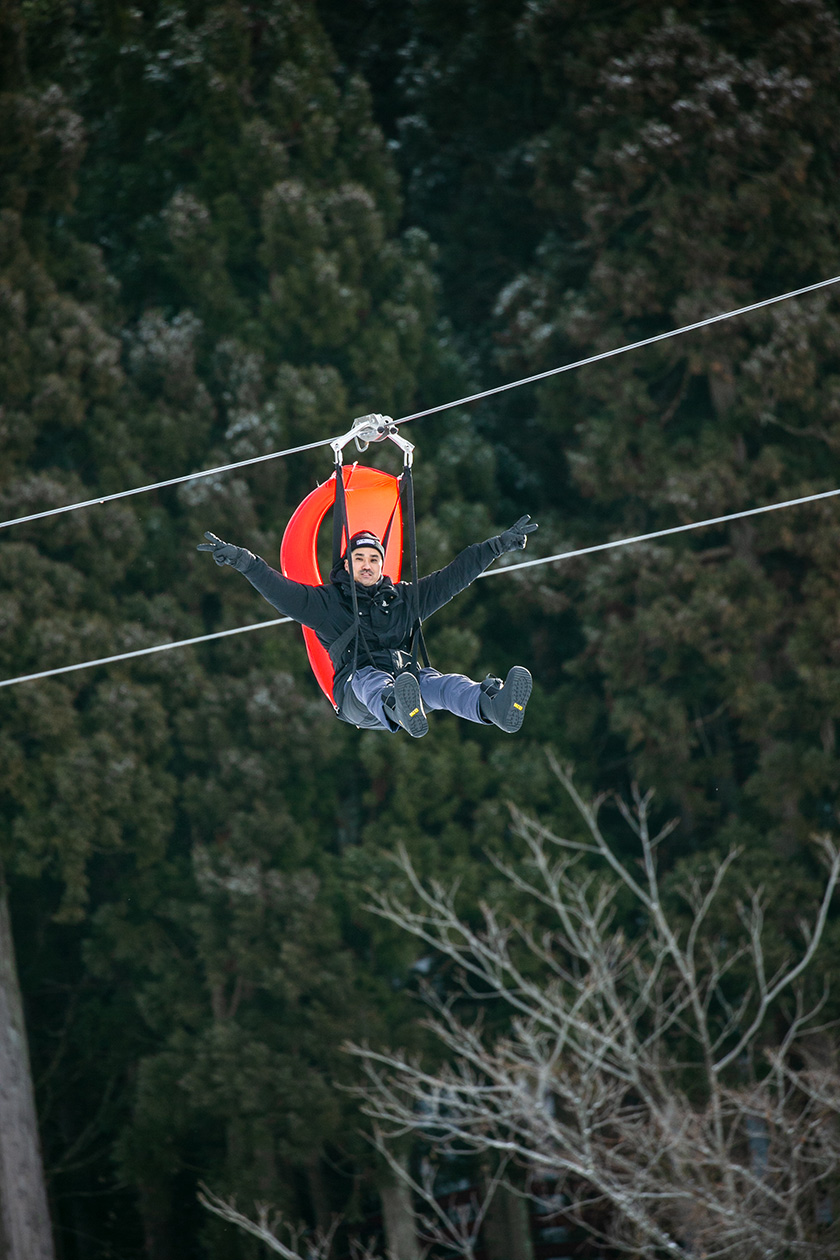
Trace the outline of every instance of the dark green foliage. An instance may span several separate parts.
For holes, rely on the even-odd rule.
[[[50,1167],[64,1252],[79,1255],[73,1233],[90,1234],[103,1255],[145,1242],[149,1255],[194,1254],[200,1229],[182,1216],[198,1175],[321,1220],[352,1191],[350,1152],[363,1156],[337,1082],[350,1071],[340,1042],[404,1020],[392,996],[393,967],[371,968],[371,934],[343,868],[347,840],[359,841],[354,806],[362,789],[351,731],[337,724],[308,676],[299,637],[288,630],[3,693],[3,855],[13,877]],[[4,301],[2,515],[9,516],[342,431],[356,410],[405,408],[414,398],[418,370],[435,372],[434,287],[422,234],[396,238],[397,186],[361,80],[336,84],[330,51],[311,9],[290,4],[246,14],[239,7],[29,9],[8,19],[36,51],[9,64],[2,249]],[[280,466],[23,527],[4,536],[3,664],[5,676],[256,619],[260,608],[246,583],[231,583],[193,549],[208,524],[275,559],[282,523],[324,465],[314,458],[293,473]],[[332,1201],[314,1202],[319,1160],[327,1147],[343,1169]],[[111,1204],[97,1219],[68,1205],[95,1189]],[[210,1228],[206,1247],[227,1257],[238,1244]],[[122,1203],[114,1179],[133,1193]]]
[[[348,73],[359,68],[375,87],[374,106],[387,133],[393,136],[396,160],[404,179],[408,221],[421,224],[438,244],[446,314],[452,320],[468,359],[479,355],[482,373],[493,372],[490,317],[498,291],[514,269],[525,265],[539,239],[540,218],[530,195],[534,174],[527,148],[529,138],[545,124],[549,116],[542,87],[517,34],[524,8],[520,0],[472,0],[457,4],[426,0],[399,7],[376,0],[361,0],[350,9],[339,0],[322,0],[320,10]]]
[[[834,184],[828,173],[835,145],[833,60],[840,36],[835,15],[824,6],[780,4],[729,23],[716,11],[695,22],[679,11],[635,29],[600,32],[588,74],[597,87],[576,113],[585,164],[551,131],[534,148],[543,205],[555,225],[546,231],[538,270],[510,285],[500,304],[507,323],[512,362],[537,367],[628,340],[832,273],[839,255]],[[836,583],[831,509],[817,507],[587,564],[581,611],[589,643],[574,667],[581,681],[601,678],[612,727],[623,738],[643,781],[658,784],[680,803],[689,836],[699,837],[738,815],[775,834],[786,851],[829,815],[838,789],[831,690],[811,672],[833,661],[832,593]],[[632,533],[833,486],[830,455],[837,329],[832,297],[808,299],[564,379],[543,391],[544,432],[566,446],[571,472],[601,532]],[[525,25],[547,85],[556,83],[560,10],[535,5]],[[586,54],[568,25],[560,24],[581,58]],[[569,77],[584,73],[577,59]]]
[[[2,519],[334,435],[364,410],[404,413],[837,272],[837,13],[821,0],[754,5],[584,6],[553,2],[416,3],[92,4],[5,1],[0,20],[0,514]],[[428,637],[435,665],[481,676],[523,661],[537,676],[526,729],[514,742],[440,715],[422,745],[357,733],[336,723],[310,677],[298,632],[289,626],[0,693],[0,854],[9,871],[63,1260],[83,1256],[251,1255],[247,1244],[192,1210],[196,1178],[315,1221],[360,1202],[377,1177],[349,1098],[334,1088],[354,1071],[339,1048],[346,1037],[415,1044],[416,948],[367,914],[367,889],[396,879],[389,854],[403,840],[421,873],[461,879],[465,900],[502,895],[486,847],[510,855],[509,799],[558,828],[574,825],[554,790],[540,744],[576,757],[589,783],[621,788],[635,775],[683,819],[663,862],[702,865],[737,840],[773,896],[780,954],[816,884],[809,835],[835,823],[838,793],[835,508],[828,504],[666,544],[481,582],[434,618]],[[549,552],[837,485],[839,332],[836,301],[829,293],[470,409],[417,422],[420,561],[428,569],[530,510]],[[275,561],[283,526],[298,500],[330,471],[327,453],[316,453],[3,532],[0,652],[4,677],[269,617],[248,584],[193,551],[206,527]]]

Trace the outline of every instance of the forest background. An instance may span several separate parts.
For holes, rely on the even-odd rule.
[[[340,433],[364,411],[402,414],[840,273],[840,22],[829,0],[657,4],[560,0],[258,0],[254,3],[3,0],[0,4],[0,514],[4,519]],[[252,1256],[256,1246],[196,1204],[198,1181],[316,1223],[364,1217],[389,1180],[365,1140],[346,1040],[419,1048],[417,986],[422,975],[448,985],[447,964],[366,911],[371,891],[394,885],[390,854],[404,842],[419,872],[459,881],[465,904],[507,896],[486,852],[517,858],[508,802],[555,828],[576,826],[545,756],[550,748],[593,790],[655,789],[657,812],[680,819],[662,855],[666,871],[703,872],[733,843],[767,893],[780,952],[821,888],[812,835],[837,829],[840,707],[837,504],[829,503],[477,584],[427,626],[433,663],[480,677],[522,662],[536,677],[525,728],[515,739],[439,716],[422,743],[358,733],[336,722],[309,673],[299,633],[290,626],[0,691],[0,851],[22,990],[56,1250],[60,1260]],[[420,561],[426,572],[530,511],[542,555],[840,485],[840,308],[831,291],[415,425]],[[324,451],[3,531],[0,663],[3,678],[270,617],[247,583],[195,553],[205,528],[274,560],[293,506],[331,470]],[[837,996],[838,922],[830,921],[819,968]]]

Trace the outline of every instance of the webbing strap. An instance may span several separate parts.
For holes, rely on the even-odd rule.
[[[403,520],[406,525],[412,575],[411,592],[412,607],[411,660],[409,667],[413,673],[418,674],[418,657],[428,667],[430,662],[423,634],[419,606],[419,580],[412,470],[410,464],[406,464],[400,480],[399,502],[402,506]],[[336,462],[335,471],[336,488],[333,521],[333,545],[334,565],[340,563],[343,552],[342,541],[345,537],[349,545],[349,528],[342,465]],[[350,586],[353,614],[353,625],[340,639],[343,651],[353,641],[353,656],[351,674],[357,670],[360,636],[364,642],[365,651],[371,655],[361,624],[355,579],[350,568]],[[396,503],[386,531],[385,546],[397,508]],[[334,665],[339,666],[331,652]]]
[[[400,495],[403,505],[403,518],[407,528],[412,578],[412,612],[411,659],[410,670],[417,675],[418,669],[418,651],[421,655],[424,665],[428,667],[430,663],[423,634],[419,605],[419,580],[412,469],[410,464],[406,464],[402,473]]]
[[[336,492],[334,512],[334,547],[337,536],[340,541],[343,533],[349,547],[349,524],[347,512],[345,489],[341,465],[336,463]],[[370,659],[373,659],[370,647],[365,637],[359,613],[357,589],[351,562],[348,566],[350,579],[349,583],[353,610],[353,656],[351,673],[355,673],[357,668],[360,636],[363,642],[365,651]]]
[[[340,463],[336,462],[335,470],[336,488],[334,515],[333,545],[335,550],[337,538],[339,542],[339,554],[336,563],[341,561],[341,538],[345,533],[349,544],[349,527],[347,514],[345,490],[342,467]],[[350,587],[353,611],[353,622],[354,640],[352,672],[356,671],[360,625],[356,587],[352,567],[350,567]]]
[[[352,623],[329,647],[328,652],[331,660],[336,670],[340,667],[343,655],[356,634],[357,630],[356,624]]]
[[[336,484],[333,517],[332,562],[333,569],[340,563],[343,552],[343,533],[347,524],[346,513],[346,505],[344,495],[343,464],[335,463],[335,478]]]

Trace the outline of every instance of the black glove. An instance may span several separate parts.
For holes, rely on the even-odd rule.
[[[205,531],[204,537],[209,541],[197,545],[197,550],[212,553],[216,565],[229,565],[244,573],[255,558],[251,552],[244,548],[224,542],[211,532]]]
[[[524,549],[527,542],[527,536],[538,528],[537,523],[530,523],[530,515],[524,515],[511,527],[499,535],[489,540],[497,557],[507,552]]]

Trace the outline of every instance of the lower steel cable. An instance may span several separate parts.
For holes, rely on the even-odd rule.
[[[610,541],[531,560],[511,563],[487,570],[478,576],[484,578],[515,573],[521,570],[639,543],[737,520],[840,496],[839,488],[685,524]],[[292,622],[292,618],[284,617],[219,632],[135,650],[129,652],[23,675],[0,681],[0,688],[51,677],[87,668],[114,663],[151,654],[199,644],[217,639]]]

